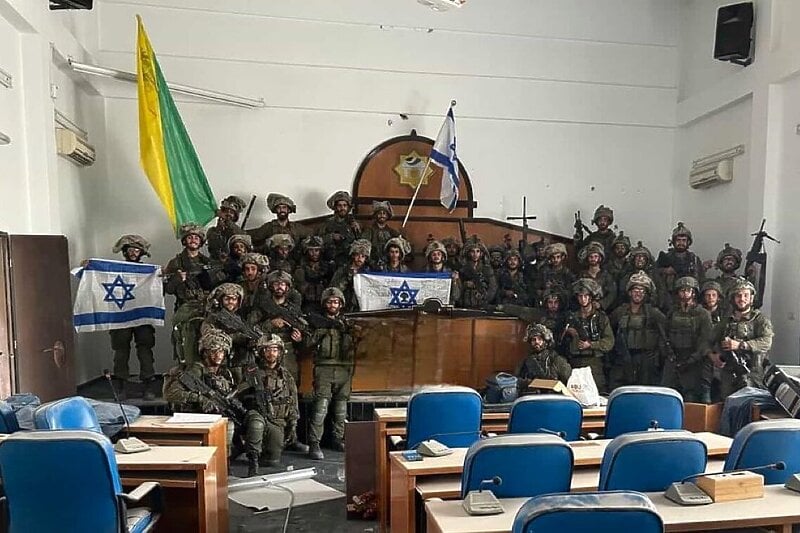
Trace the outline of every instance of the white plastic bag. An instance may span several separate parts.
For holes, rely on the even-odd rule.
[[[585,407],[597,405],[599,400],[599,393],[590,368],[589,366],[580,368],[574,368],[567,383],[567,387],[574,397]]]

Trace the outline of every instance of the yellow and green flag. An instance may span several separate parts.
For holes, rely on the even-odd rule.
[[[140,17],[137,16],[138,31],[137,36],[137,62],[140,144],[140,157],[143,168],[150,182],[166,211],[175,230],[183,223],[194,222],[205,226],[215,216],[216,202],[196,152],[173,100]]]

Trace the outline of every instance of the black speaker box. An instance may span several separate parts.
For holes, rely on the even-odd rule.
[[[752,62],[752,34],[754,19],[754,8],[752,2],[744,2],[720,7],[717,13],[714,53],[714,59],[746,65]]]
[[[93,0],[49,0],[49,10],[62,10],[69,9],[74,10],[78,9],[89,10],[93,8]]]

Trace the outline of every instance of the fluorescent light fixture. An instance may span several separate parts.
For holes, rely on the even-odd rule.
[[[11,138],[7,135],[4,133],[0,131],[0,145],[7,145],[11,143]]]
[[[190,86],[167,82],[167,86],[171,91],[221,103],[233,105],[246,108],[257,108],[266,106],[263,99],[254,99]],[[71,58],[68,58],[68,63],[72,70],[80,73],[101,76],[136,83],[138,76],[134,73],[101,66],[82,63],[78,62]]]
[[[13,77],[2,69],[0,69],[0,85],[1,85],[9,89],[13,87]]]
[[[249,478],[229,483],[228,488],[229,491],[240,490],[257,486],[267,486],[313,478],[317,473],[315,467],[282,472],[261,476],[254,478]]]

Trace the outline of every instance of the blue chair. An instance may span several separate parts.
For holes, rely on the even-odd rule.
[[[574,441],[580,438],[583,413],[582,405],[575,399],[567,396],[551,394],[525,396],[516,400],[511,407],[508,432],[512,434],[518,433],[563,432],[565,440]]]
[[[725,471],[746,468],[751,468],[783,461],[786,465],[785,470],[766,470],[758,472],[765,477],[765,484],[783,484],[792,474],[800,472],[800,419],[777,419],[752,422],[736,433],[724,466]]]
[[[480,438],[482,411],[482,398],[473,388],[455,386],[424,389],[412,395],[408,402],[407,421],[407,449],[416,448],[422,441],[434,439],[450,447],[467,447]]]
[[[617,533],[624,531],[639,533],[660,533],[664,531],[663,522],[654,505],[646,495],[631,491],[613,491],[559,494],[550,494],[534,497],[523,505],[517,513],[513,525],[512,533],[561,533],[568,532]]]
[[[0,400],[0,433],[5,434],[9,434],[14,433],[20,430],[18,421],[16,414],[12,408],[7,402]]]
[[[620,490],[632,490],[644,492],[653,492],[666,490],[670,484],[692,475],[705,472],[707,463],[707,445],[690,432],[678,430],[676,431],[651,431],[627,433],[616,438],[606,447],[601,465],[599,485],[599,491]]]
[[[36,429],[61,430],[90,430],[102,433],[96,413],[89,403],[82,397],[76,396],[53,401],[39,406],[34,413],[34,425]]]
[[[5,496],[2,500],[6,513],[9,533],[86,533],[141,533],[150,531],[159,517],[161,506],[160,484],[152,482],[145,482],[128,495],[123,493],[112,445],[106,437],[94,431],[60,431],[43,431],[17,432],[0,443],[0,465]],[[140,503],[146,495],[152,502],[153,508],[140,507],[128,509],[128,503]]]
[[[676,390],[664,387],[648,386],[626,386],[616,388],[609,396],[606,413],[605,438],[612,439],[624,433],[647,430],[655,425],[662,429],[682,429],[684,409],[682,396]]]
[[[516,435],[503,435],[482,440],[473,444],[466,453],[461,484],[461,498],[465,497],[469,491],[481,489],[481,481],[499,477],[502,482],[498,485],[489,487],[498,498],[528,497],[546,493],[569,491],[572,476],[573,452],[570,446],[562,439],[554,435],[542,434],[518,434]]]

